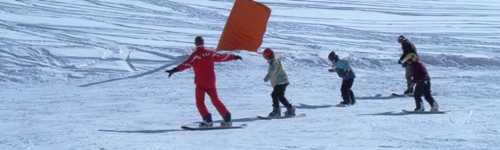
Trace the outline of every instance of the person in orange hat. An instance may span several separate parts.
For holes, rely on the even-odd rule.
[[[281,117],[281,110],[279,106],[280,101],[286,108],[286,112],[284,113],[285,117],[290,117],[295,116],[295,107],[289,102],[285,96],[286,89],[289,84],[288,78],[286,73],[282,65],[280,60],[275,57],[274,52],[270,48],[266,48],[263,53],[263,56],[267,61],[269,65],[268,72],[263,80],[266,82],[270,81],[272,86],[273,86],[273,90],[271,94],[272,100],[272,105],[273,109],[271,113],[267,116],[271,118],[276,118]]]

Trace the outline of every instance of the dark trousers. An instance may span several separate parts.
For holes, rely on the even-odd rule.
[[[355,79],[346,79],[348,80],[343,80],[341,87],[341,92],[344,104],[355,104],[355,99],[353,91],[351,90],[354,80]]]
[[[288,84],[280,84],[282,85],[277,85],[273,87],[273,91],[272,91],[271,95],[273,102],[272,106],[274,107],[272,108],[279,108],[279,102],[281,102],[284,106],[288,108],[292,107],[292,106],[289,102],[285,97],[286,86],[287,88]]]
[[[405,70],[405,76],[407,83],[407,90],[405,90],[411,93],[415,92],[414,91],[413,87],[414,85],[413,80],[412,82],[413,67],[410,65],[406,65]]]
[[[423,96],[430,105],[432,108],[434,105],[434,103],[435,101],[431,94],[431,84],[430,80],[426,80],[424,81],[420,81],[416,83],[415,88],[414,96],[417,109],[423,107],[421,106],[423,102],[421,97]]]

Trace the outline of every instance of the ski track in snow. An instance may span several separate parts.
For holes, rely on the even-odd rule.
[[[254,119],[256,115],[265,115],[271,108],[269,95],[272,88],[262,81],[267,65],[259,55],[246,52],[238,52],[245,60],[217,64],[218,94],[232,112],[236,123],[245,123],[249,126],[241,130],[190,132],[179,130],[180,125],[199,120],[194,104],[193,71],[181,72],[168,79],[163,71],[182,61],[191,51],[194,36],[203,35],[208,46],[215,47],[233,2],[225,0],[196,0],[192,1],[174,0],[9,0],[0,2],[0,84],[4,87],[0,92],[0,128],[4,130],[0,135],[0,149],[98,149],[102,150],[125,149],[304,149],[312,150],[345,149],[449,149],[457,150],[494,149],[500,145],[499,110],[495,98],[500,97],[499,75],[500,65],[500,3],[492,0],[442,0],[405,1],[353,0],[340,1],[322,0],[261,0],[272,9],[272,14],[262,47],[271,47],[282,57],[291,82],[286,96],[298,107],[297,111],[308,115],[302,118],[266,121]],[[401,93],[404,87],[403,70],[397,63],[401,50],[395,38],[403,33],[414,42],[432,77],[432,89],[443,110],[451,110],[446,115],[395,115],[402,109],[411,109],[414,104],[411,98],[383,98],[394,92]],[[353,89],[356,95],[361,98],[356,106],[347,108],[329,107],[340,101],[340,79],[327,71],[329,64],[326,58],[332,48],[342,57],[351,61],[357,76]],[[217,114],[207,101],[216,120]]]

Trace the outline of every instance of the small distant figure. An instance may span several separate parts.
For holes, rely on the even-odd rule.
[[[415,45],[406,38],[405,36],[401,35],[398,37],[398,41],[401,45],[401,48],[403,52],[398,62],[400,64],[405,68],[405,75],[407,83],[407,88],[404,92],[405,95],[412,95],[414,91],[413,88],[414,86],[411,77],[412,72],[411,71],[413,70],[411,65],[409,65],[402,60],[410,54],[413,54],[418,57],[418,56]]]
[[[268,72],[263,80],[266,82],[270,81],[272,86],[273,86],[273,90],[271,94],[272,100],[272,105],[273,109],[271,113],[267,116],[270,118],[277,118],[281,117],[281,110],[279,105],[280,101],[287,109],[284,113],[285,117],[291,117],[295,116],[295,107],[291,104],[289,102],[285,96],[286,89],[289,84],[288,77],[281,63],[280,59],[276,58],[273,51],[269,48],[266,48],[263,53],[263,56],[267,61],[269,65]]]
[[[354,105],[356,102],[354,94],[351,88],[352,88],[354,81],[355,77],[355,73],[354,72],[350,66],[348,61],[340,59],[335,53],[333,50],[329,55],[328,57],[329,59],[332,63],[332,69],[329,69],[329,72],[336,72],[340,78],[342,78],[341,92],[342,94],[343,101],[338,104],[337,106],[339,107],[343,107],[351,105]]]
[[[204,39],[200,36],[195,37],[195,50],[183,63],[172,69],[166,71],[169,77],[173,74],[187,69],[193,67],[195,76],[196,92],[196,105],[201,116],[203,120],[199,127],[212,127],[213,125],[212,116],[208,111],[204,101],[205,99],[205,93],[209,95],[211,99],[213,104],[223,119],[221,126],[232,126],[231,115],[225,106],[218,97],[216,87],[216,78],[214,70],[214,62],[220,62],[234,60],[239,60],[243,59],[238,55],[224,54],[219,54],[214,51],[208,50],[204,47]]]
[[[415,88],[414,95],[416,106],[414,110],[414,111],[418,112],[422,112],[425,111],[422,99],[422,95],[425,97],[426,101],[430,104],[431,108],[430,112],[438,112],[439,110],[439,106],[432,96],[431,91],[431,86],[430,77],[423,63],[421,63],[416,55],[417,54],[410,54],[405,57],[402,61],[407,64],[413,69],[412,72],[411,76],[412,82],[413,83],[415,84]]]

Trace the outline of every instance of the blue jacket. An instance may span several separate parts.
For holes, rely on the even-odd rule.
[[[332,68],[336,73],[337,71],[338,76],[344,80],[354,79],[355,78],[355,74],[351,67],[350,66],[348,62],[348,61],[340,59],[332,66],[334,68]]]

